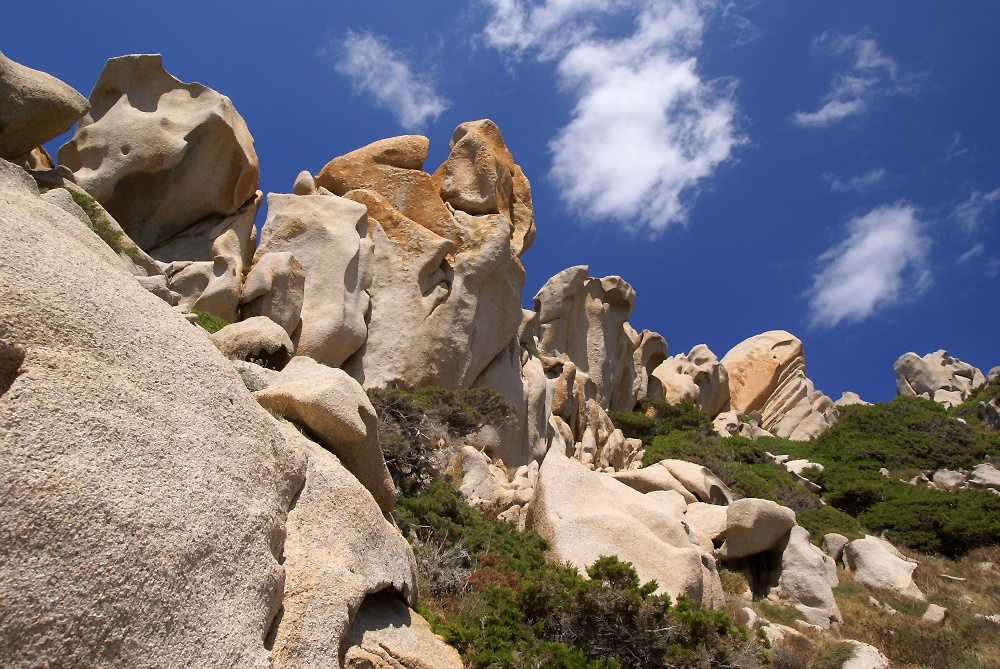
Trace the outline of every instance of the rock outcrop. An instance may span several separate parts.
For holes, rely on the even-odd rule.
[[[714,417],[729,405],[730,394],[728,373],[712,351],[705,344],[696,346],[686,355],[671,356],[652,371],[652,376],[658,380],[663,391],[660,398],[672,404],[687,400],[694,401],[706,415]]]
[[[0,599],[6,602],[0,656],[3,666],[88,666],[115,664],[139,667],[207,665],[289,667],[328,662],[340,652],[352,653],[348,631],[381,627],[372,621],[408,621],[414,630],[395,629],[394,656],[404,657],[408,648],[434,646],[421,666],[454,666],[454,655],[411,613],[404,615],[398,602],[416,602],[416,574],[412,552],[369,491],[337,457],[264,411],[204,333],[141,287],[113,253],[81,220],[40,198],[34,183],[21,169],[0,160],[0,303],[0,452],[3,458],[0,555]],[[338,435],[314,424],[317,435],[334,446]],[[385,604],[375,593],[395,596],[397,603]],[[362,389],[345,375],[362,399]]]
[[[948,407],[960,404],[985,383],[986,379],[980,370],[951,356],[944,350],[939,350],[921,357],[911,352],[904,354],[894,364],[897,381],[897,395],[922,397],[933,400]]]
[[[51,75],[27,67],[11,60],[0,52],[0,158],[20,163],[29,162],[35,167],[43,167],[28,155],[39,146],[70,129],[75,122],[86,114],[90,107],[86,99],[74,89]],[[48,156],[42,148],[42,155]]]
[[[762,418],[760,426],[775,436],[796,440],[805,440],[814,438],[828,429],[836,419],[836,412],[831,399],[815,389],[812,382],[805,375],[805,365],[801,341],[786,331],[770,331],[746,340],[729,351],[720,362],[729,374],[730,408],[746,413],[759,410]]]

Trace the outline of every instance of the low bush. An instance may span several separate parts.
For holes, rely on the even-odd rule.
[[[191,310],[196,317],[196,324],[201,327],[209,333],[214,334],[230,323],[224,319],[220,318],[203,311],[197,310]]]

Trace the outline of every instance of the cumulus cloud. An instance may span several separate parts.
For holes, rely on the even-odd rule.
[[[707,81],[698,74],[695,56],[705,27],[706,4],[692,0],[548,0],[537,4],[520,0],[489,0],[495,13],[484,33],[489,44],[518,58],[530,54],[542,61],[556,61],[560,88],[575,99],[571,119],[548,144],[552,154],[551,175],[565,203],[588,218],[614,220],[628,227],[659,232],[671,224],[686,222],[688,207],[701,182],[711,175],[741,141],[735,128],[735,108],[731,82]],[[606,35],[605,25],[621,25],[623,21],[631,27],[624,35]]]
[[[900,76],[898,63],[879,49],[876,39],[867,30],[851,35],[831,35],[824,33],[813,41],[814,47],[828,48],[834,55],[847,56],[852,60],[849,69],[835,74],[821,107],[813,112],[796,112],[791,118],[796,124],[806,127],[825,127],[849,117],[864,114],[877,98],[899,93],[912,94],[919,90],[919,75]]]
[[[833,327],[843,321],[859,321],[869,317],[877,310],[922,294],[931,283],[931,274],[925,265],[932,241],[923,234],[915,206],[902,202],[878,207],[867,214],[853,219],[848,222],[848,238],[818,258],[821,269],[814,277],[810,292],[810,327]]]
[[[374,104],[391,112],[402,127],[409,130],[422,128],[428,121],[435,120],[451,103],[437,92],[432,82],[426,77],[416,74],[402,53],[392,49],[386,41],[370,33],[359,34],[348,30],[342,39],[332,43],[320,52],[321,56],[333,62],[335,70],[350,80],[356,92],[370,96]]]
[[[970,197],[955,207],[950,217],[957,222],[967,234],[973,234],[980,228],[984,220],[1000,203],[1000,187],[988,193],[984,193],[974,190]]]
[[[824,175],[825,179],[830,181],[830,187],[832,191],[841,192],[863,191],[868,189],[882,181],[885,177],[887,173],[885,168],[880,168],[858,176],[852,177],[846,180],[841,180],[831,175]]]

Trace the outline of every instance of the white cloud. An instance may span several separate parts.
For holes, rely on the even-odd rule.
[[[922,294],[931,283],[931,275],[925,264],[932,241],[924,235],[915,207],[904,202],[891,205],[883,205],[863,216],[852,219],[848,224],[848,238],[822,255],[818,260],[822,268],[815,276],[810,291],[810,326],[833,327],[842,321],[860,321],[872,315],[877,310]]]
[[[830,186],[832,191],[842,192],[861,191],[868,189],[882,181],[885,177],[887,172],[883,167],[870,172],[844,180],[837,179],[831,175],[824,175],[824,178],[830,181]]]
[[[951,218],[959,223],[966,234],[974,234],[980,227],[984,218],[995,209],[1000,202],[1000,187],[988,193],[984,193],[974,190],[968,199],[956,206],[952,212]]]
[[[992,278],[997,276],[1000,272],[1000,258],[993,257],[995,258],[991,258],[987,265],[987,275]]]
[[[814,47],[827,46],[834,54],[851,56],[851,64],[848,70],[835,74],[829,92],[824,98],[824,104],[814,112],[796,112],[791,119],[798,125],[809,127],[825,127],[843,119],[865,113],[874,101],[887,95],[899,93],[912,94],[918,91],[920,76],[911,75],[900,77],[898,64],[894,59],[881,52],[874,37],[867,30],[851,35],[840,35],[834,36],[824,33],[813,41]]]
[[[944,162],[949,162],[954,159],[969,152],[967,147],[963,146],[961,133],[955,132],[953,140],[946,149],[945,154]]]
[[[734,127],[735,110],[731,84],[701,79],[693,53],[698,48],[705,25],[705,4],[692,0],[548,0],[539,4],[517,0],[489,0],[496,11],[484,34],[491,45],[519,57],[531,51],[541,61],[555,60],[561,88],[576,99],[571,119],[549,144],[553,156],[551,174],[565,203],[588,218],[614,220],[630,228],[645,228],[654,232],[686,220],[690,198],[741,141]],[[614,36],[602,35],[599,27],[623,18],[635,21],[631,34]]]
[[[386,41],[370,33],[360,34],[348,30],[343,38],[320,51],[320,55],[332,61],[336,70],[348,78],[357,92],[372,96],[375,105],[390,111],[402,127],[408,130],[420,129],[430,120],[435,120],[451,103],[438,93],[430,80],[414,72],[402,53],[393,50]]]
[[[957,260],[958,264],[964,264],[977,257],[982,255],[985,251],[985,246],[981,243],[976,243],[971,249],[959,256]]]

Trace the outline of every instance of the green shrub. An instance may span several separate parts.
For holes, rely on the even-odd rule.
[[[851,540],[863,538],[864,533],[857,519],[831,506],[819,506],[797,513],[797,523],[808,531],[813,541],[819,541],[825,534],[832,533],[841,534]]]
[[[211,334],[217,332],[230,323],[224,319],[219,318],[206,312],[198,310],[191,310],[196,317],[196,324]]]
[[[139,258],[139,250],[135,245],[130,243],[124,233],[112,225],[95,199],[88,194],[67,188],[66,190],[77,205],[81,207],[91,221],[91,229],[117,254],[124,254],[136,262]]]

